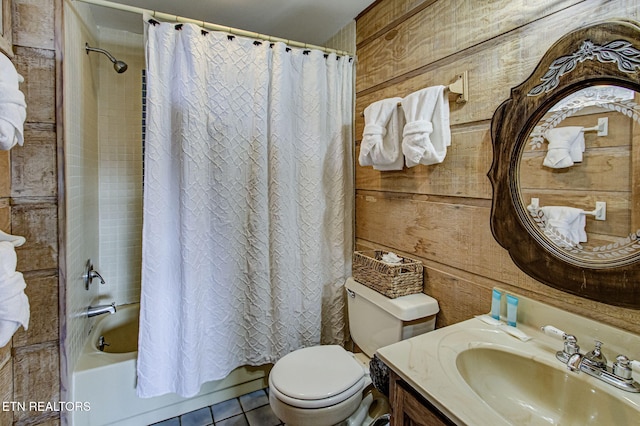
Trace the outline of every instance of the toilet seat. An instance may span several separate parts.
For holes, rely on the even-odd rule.
[[[332,406],[348,399],[364,388],[365,380],[365,371],[362,365],[348,352],[340,346],[334,345],[321,345],[297,350],[280,359],[274,366],[269,377],[270,389],[278,399],[289,405],[300,408],[320,408]]]

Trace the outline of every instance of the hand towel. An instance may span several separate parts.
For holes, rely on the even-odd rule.
[[[546,228],[551,229],[556,231],[567,239],[570,246],[575,246],[580,242],[587,242],[587,235],[585,230],[586,220],[583,210],[571,207],[555,206],[546,206],[541,208],[546,218]]]
[[[24,291],[26,285],[22,273],[16,272],[17,258],[13,244],[6,241],[0,241],[0,348],[6,345],[21,324],[25,330],[28,328],[30,312],[28,299]]]
[[[552,168],[564,168],[572,166],[576,162],[581,162],[583,157],[582,155],[585,149],[585,145],[583,127],[575,126],[566,126],[547,130],[544,135],[548,142],[548,151],[543,163],[544,166]]]
[[[445,86],[435,86],[420,90],[409,95],[402,100],[402,104],[406,122],[403,133],[402,149],[404,154],[407,167],[412,167],[418,164],[428,165],[440,163],[444,160],[448,147],[451,143],[448,100],[445,96]]]
[[[398,109],[398,103],[403,99],[399,98],[387,98],[373,103],[364,110],[365,125],[360,149],[359,162],[361,166],[372,166],[377,170],[402,170],[404,161],[401,150],[401,138],[400,134],[404,120]]]
[[[0,53],[0,149],[5,150],[11,149],[16,143],[22,145],[24,140],[23,135],[24,122],[26,118],[26,106],[24,94],[19,89],[19,83],[24,80],[17,72],[14,66],[8,58],[4,55]]]

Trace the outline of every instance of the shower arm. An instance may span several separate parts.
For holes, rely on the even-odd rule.
[[[117,59],[107,51],[104,49],[92,47],[85,43],[85,49],[87,54],[92,51],[105,54],[110,60],[113,63],[114,69],[117,73],[122,73],[126,71],[128,67],[126,63]]]
[[[89,51],[93,51],[105,54],[111,61],[112,63],[116,63],[116,58],[112,56],[109,52],[104,49],[92,47],[87,44],[89,43],[85,43],[85,45],[86,53],[89,54]]]

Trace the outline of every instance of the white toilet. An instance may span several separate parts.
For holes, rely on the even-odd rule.
[[[378,348],[433,330],[439,309],[437,300],[422,293],[391,299],[349,278],[345,284],[348,295],[348,313],[351,338],[365,353],[355,355],[336,345],[323,345],[299,349],[281,358],[272,368],[269,378],[269,400],[274,413],[289,426],[329,426],[344,422],[349,425],[360,425],[366,417],[371,398],[363,401],[363,389],[371,383],[368,371],[369,360]]]

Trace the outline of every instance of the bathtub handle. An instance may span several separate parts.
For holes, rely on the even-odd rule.
[[[99,278],[101,284],[105,284],[105,281],[99,273],[93,269],[93,265],[90,258],[88,259],[85,267],[85,273],[83,277],[85,288],[87,291],[94,278]]]

